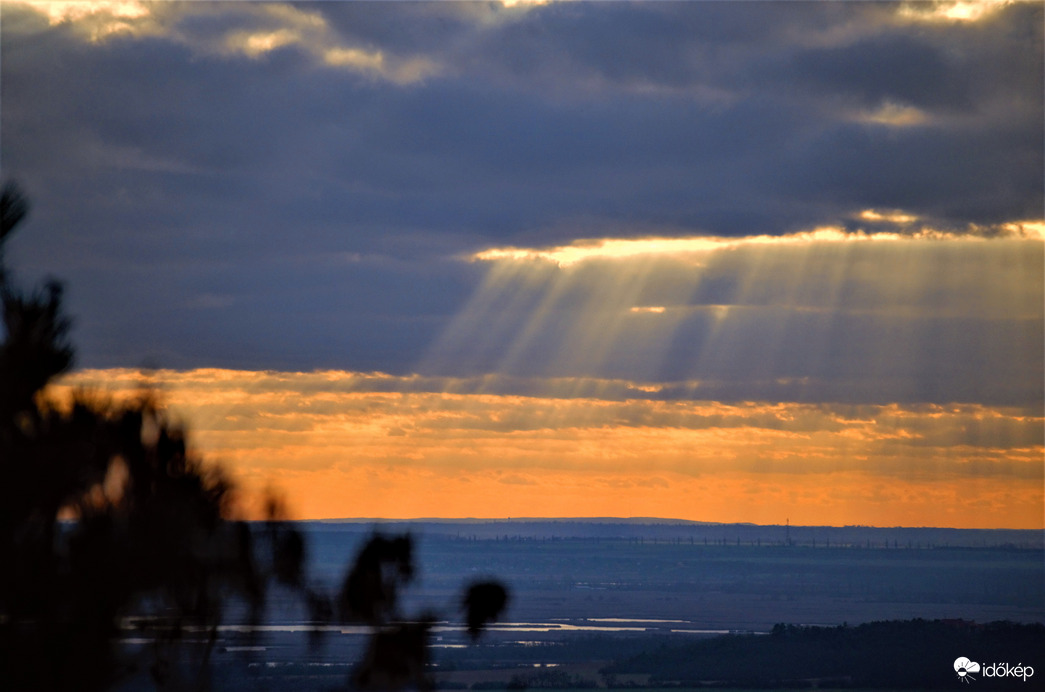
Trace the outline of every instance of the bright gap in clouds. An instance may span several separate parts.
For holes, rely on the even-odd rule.
[[[924,227],[910,233],[850,231],[838,226],[826,226],[812,230],[785,235],[765,235],[734,237],[718,237],[710,236],[615,238],[578,240],[569,245],[546,248],[492,248],[477,252],[467,257],[470,261],[540,260],[552,262],[563,268],[580,262],[596,260],[667,256],[677,259],[690,256],[696,259],[700,254],[717,250],[763,244],[779,245],[806,244],[811,242],[838,243],[873,241],[948,240],[957,242],[979,240],[997,235],[998,231],[989,234],[974,232],[958,233]],[[920,220],[917,216],[898,210],[865,209],[853,217],[871,223],[885,223],[903,227]],[[1045,223],[1037,221],[1005,223],[999,227],[1002,236],[1011,238],[1045,240]]]
[[[603,239],[550,248],[497,248],[476,253],[469,259],[490,265],[484,282],[432,349],[420,371],[438,374],[494,373],[522,377],[557,378],[555,396],[572,395],[562,377],[621,378],[637,381],[687,383],[692,397],[734,400],[851,401],[880,403],[932,401],[1036,402],[1041,400],[1042,248],[1041,224],[1027,223],[962,235],[927,229],[910,232],[851,232],[829,227],[783,237]],[[859,214],[864,221],[893,224],[917,221],[911,214],[868,211]]]
[[[898,13],[900,17],[910,20],[922,22],[955,22],[959,23],[980,21],[989,17],[1006,5],[1011,3],[1015,0],[959,0],[949,1],[945,0],[940,2],[908,2],[903,4]]]

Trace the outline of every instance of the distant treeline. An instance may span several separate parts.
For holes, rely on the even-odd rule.
[[[631,540],[639,542],[687,543],[713,545],[744,545],[830,547],[847,547],[871,549],[929,549],[945,547],[1045,549],[1045,531],[1024,529],[968,529],[921,527],[819,526],[728,524],[652,519],[609,519],[431,520],[401,521],[357,520],[341,520],[302,522],[314,530],[367,531],[375,524],[391,531],[411,531],[423,535],[455,537],[464,540],[550,540],[574,538]]]
[[[769,635],[730,635],[673,645],[662,644],[659,648],[617,662],[601,670],[608,682],[621,675],[649,675],[650,686],[779,688],[836,687],[891,689],[954,689],[961,680],[953,665],[960,656],[979,663],[981,670],[966,675],[978,684],[976,689],[1023,688],[1025,680],[1012,675],[1013,666],[1031,667],[1028,690],[1045,679],[1045,625],[1002,622],[979,625],[963,620],[919,620],[874,622],[852,627],[810,627],[778,624]],[[1005,664],[1008,675],[998,676],[1000,669],[985,670],[990,664]]]

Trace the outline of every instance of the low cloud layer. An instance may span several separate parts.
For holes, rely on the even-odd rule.
[[[975,405],[857,405],[734,403],[447,393],[431,391],[431,382],[373,374],[342,372],[288,373],[215,370],[173,371],[96,370],[78,372],[53,392],[61,399],[79,388],[132,397],[144,383],[160,392],[175,414],[190,422],[191,437],[208,457],[231,464],[250,488],[272,483],[290,490],[302,518],[333,517],[350,509],[354,515],[400,517],[423,516],[630,515],[652,515],[722,521],[775,520],[772,512],[786,511],[795,523],[860,523],[893,525],[1038,526],[1041,508],[1043,419],[1039,410]]]

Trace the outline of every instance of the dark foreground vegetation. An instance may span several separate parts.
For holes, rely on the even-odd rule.
[[[365,690],[427,685],[429,632],[437,614],[403,612],[398,595],[416,573],[411,536],[371,535],[358,549],[344,576],[332,584],[316,585],[307,572],[307,543],[300,529],[284,521],[276,499],[269,501],[268,521],[254,527],[236,517],[235,486],[219,466],[205,463],[192,451],[182,430],[168,420],[156,397],[146,392],[134,401],[117,403],[83,392],[71,402],[50,400],[45,386],[72,366],[75,352],[68,336],[70,321],[63,312],[63,286],[53,279],[34,291],[21,288],[4,261],[3,248],[29,210],[27,200],[13,184],[0,189],[0,301],[4,328],[0,345],[0,688],[15,690],[98,690],[132,680],[160,689],[211,689],[213,663],[230,609],[237,610],[251,649],[272,591],[282,589],[304,605],[314,646],[330,626],[353,624],[369,631],[362,659],[342,678]],[[471,640],[503,609],[508,595],[500,583],[471,583],[453,605],[461,611]]]

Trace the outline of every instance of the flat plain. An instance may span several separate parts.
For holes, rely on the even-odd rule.
[[[923,621],[964,632],[991,623],[1045,623],[1045,558],[1041,532],[724,525],[643,521],[549,522],[516,520],[509,522],[304,522],[311,585],[318,590],[335,593],[361,547],[375,532],[412,535],[416,575],[403,589],[399,616],[405,620],[431,618],[431,671],[437,686],[446,689],[491,689],[509,685],[550,688],[626,685],[657,686],[657,664],[641,673],[607,673],[635,669],[635,660],[660,649],[684,651],[691,643],[727,636],[738,646],[753,646],[782,626],[829,628],[839,636],[858,636],[862,623]],[[315,629],[300,602],[290,592],[273,594],[264,632],[249,638],[233,607],[215,650],[215,681],[222,689],[325,690],[343,686],[366,647],[369,629],[356,625],[326,625],[318,644],[308,634]],[[492,579],[502,582],[511,593],[507,610],[475,646],[465,637],[460,606],[461,590],[470,582]],[[923,646],[916,628],[901,636],[916,639],[905,648],[916,653]],[[829,681],[802,680],[801,684],[830,686]],[[762,665],[756,657],[749,666],[757,671]]]

